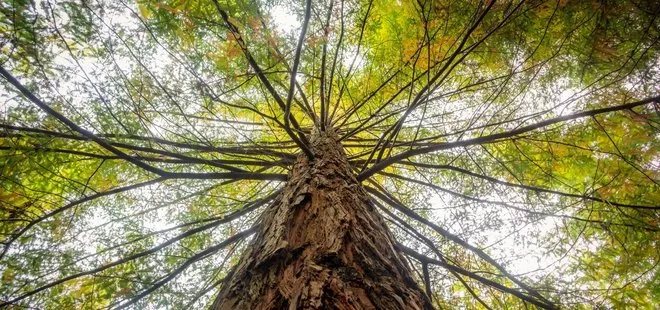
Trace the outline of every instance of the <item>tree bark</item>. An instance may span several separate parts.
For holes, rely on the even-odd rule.
[[[264,212],[260,220],[260,228],[212,306],[214,310],[244,309],[433,309],[429,300],[412,277],[409,267],[395,246],[395,242],[383,219],[369,200],[366,192],[351,171],[344,152],[333,133],[316,133],[310,139],[310,149],[315,158],[312,162],[303,155],[298,158],[282,193]]]

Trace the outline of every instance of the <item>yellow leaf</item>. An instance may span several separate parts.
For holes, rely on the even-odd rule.
[[[2,275],[2,282],[6,284],[8,284],[14,280],[15,275],[12,269],[9,268],[5,270]]]
[[[146,6],[142,4],[138,4],[138,7],[140,15],[142,18],[147,19],[151,17],[152,16],[152,12]]]

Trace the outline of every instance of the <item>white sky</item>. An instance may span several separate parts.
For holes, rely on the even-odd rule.
[[[276,30],[281,34],[291,34],[292,31],[300,28],[301,24],[295,15],[289,8],[285,6],[278,2],[269,12],[273,20],[274,25],[276,26]]]

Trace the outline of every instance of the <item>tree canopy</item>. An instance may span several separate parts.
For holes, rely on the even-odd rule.
[[[418,280],[437,308],[486,309],[559,306],[570,308],[652,308],[660,302],[660,143],[660,2],[632,0],[477,1],[473,0],[303,0],[135,0],[13,0],[0,3],[0,241],[0,308],[79,309],[122,308],[147,309],[183,309],[208,307],[247,244],[261,210],[278,195],[297,156],[309,156],[309,138],[315,131],[334,131],[341,140],[351,167],[392,229]]]

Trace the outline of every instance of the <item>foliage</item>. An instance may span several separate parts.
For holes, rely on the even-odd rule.
[[[390,225],[421,283],[439,308],[506,308],[559,306],[573,308],[652,308],[660,302],[659,261],[660,74],[659,70],[660,4],[656,1],[454,1],[316,0],[306,3],[286,0],[234,1],[197,0],[43,1],[14,0],[0,3],[0,60],[3,78],[0,112],[0,239],[0,305],[49,309],[146,308],[200,308],[208,304],[239,257],[262,207],[277,195],[296,156],[305,156],[309,135],[316,130],[334,130],[341,140],[353,169]]]

